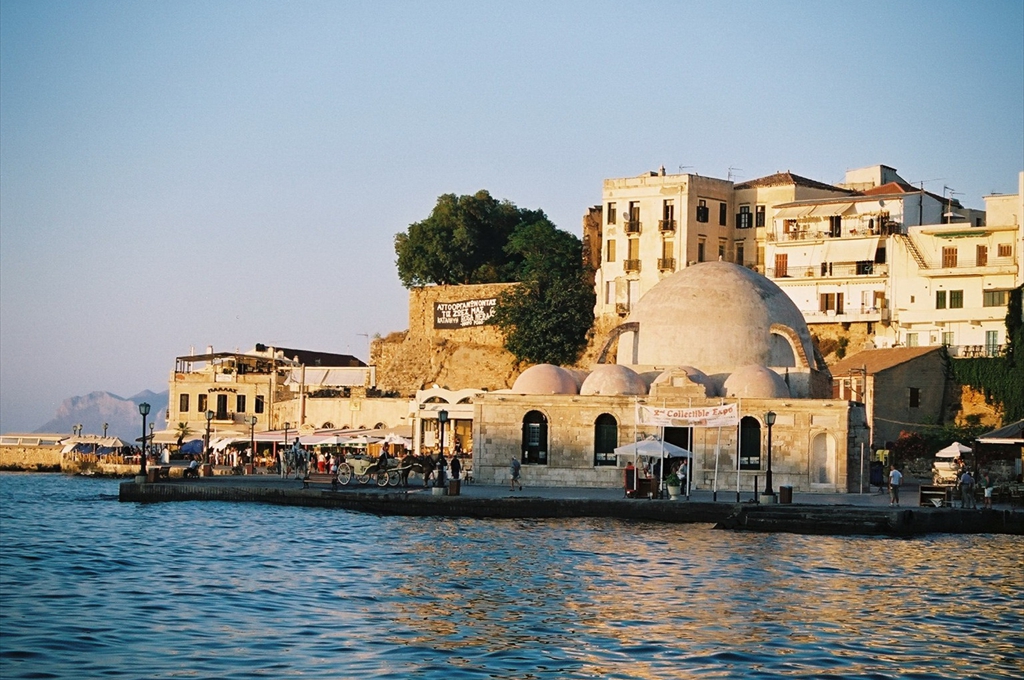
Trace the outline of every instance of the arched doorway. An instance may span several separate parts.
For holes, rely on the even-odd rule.
[[[595,422],[594,441],[594,466],[613,466],[617,464],[614,450],[618,445],[618,428],[616,419],[611,415],[606,413],[599,415]]]
[[[759,422],[756,418],[749,416],[744,416],[740,422],[740,470],[761,470],[761,427]]]
[[[826,433],[819,433],[812,438],[809,476],[811,485],[835,485],[835,439]]]
[[[548,461],[547,449],[548,429],[548,421],[546,416],[539,411],[530,411],[523,417],[522,434],[522,462],[526,464],[537,464],[546,465]]]

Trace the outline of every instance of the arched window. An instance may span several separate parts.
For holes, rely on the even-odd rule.
[[[328,421],[324,422],[321,428],[322,429],[334,429],[334,426],[332,422]]]
[[[819,433],[812,438],[810,469],[810,484],[819,484],[830,485],[834,484],[835,454],[835,440],[830,436],[824,433]]]
[[[386,424],[382,422],[379,422],[375,424],[373,429],[386,429]]]
[[[537,464],[546,465],[548,461],[547,449],[548,425],[546,416],[538,411],[530,411],[523,417],[522,434],[522,462],[528,464]]]
[[[595,420],[594,447],[594,466],[613,466],[617,463],[614,451],[618,444],[617,422],[611,414],[602,414]]]
[[[757,419],[750,416],[741,418],[740,427],[740,470],[761,470],[761,427]]]

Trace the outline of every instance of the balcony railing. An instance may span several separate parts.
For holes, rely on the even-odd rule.
[[[639,272],[641,269],[641,260],[637,259],[628,259],[624,261],[624,271],[629,272]]]
[[[674,271],[676,267],[676,258],[659,258],[658,261],[658,267],[660,271]]]
[[[771,267],[767,268],[766,273],[767,278],[842,278],[864,276],[888,276],[888,265],[883,263],[864,262],[862,263],[836,264],[829,264],[805,267],[789,266],[777,277],[775,268]]]
[[[633,220],[629,219],[624,221],[624,229],[626,233],[634,233],[639,234],[641,231],[641,222],[638,220]]]
[[[662,232],[676,232],[676,220],[672,219],[668,220],[659,220],[659,230]]]
[[[947,350],[950,356],[957,358],[967,358],[994,357],[1005,356],[1007,345],[947,345]]]

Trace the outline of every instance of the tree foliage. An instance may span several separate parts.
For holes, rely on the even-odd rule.
[[[517,231],[528,227],[555,228],[542,211],[521,209],[508,201],[497,201],[485,190],[471,196],[441,195],[429,216],[425,220],[411,224],[407,231],[395,235],[396,263],[400,280],[407,287],[430,285],[472,284],[516,281],[521,260],[506,253],[506,245]]]
[[[506,349],[522,362],[535,363],[573,364],[584,349],[593,323],[594,292],[584,269],[581,239],[557,228],[542,211],[521,209],[507,201],[497,201],[484,190],[470,196],[442,195],[428,219],[410,225],[408,231],[395,235],[398,275],[405,286],[521,282],[500,296],[492,320],[504,333]]]

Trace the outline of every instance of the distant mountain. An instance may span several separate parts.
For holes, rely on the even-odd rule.
[[[63,400],[54,418],[35,430],[40,433],[71,433],[74,425],[83,424],[83,434],[103,434],[103,423],[108,423],[107,434],[117,436],[131,443],[142,435],[142,418],[138,409],[139,403],[148,402],[152,407],[146,422],[155,422],[156,430],[165,429],[168,400],[168,392],[156,393],[146,390],[127,399],[108,392],[96,391],[84,396],[76,396]]]

